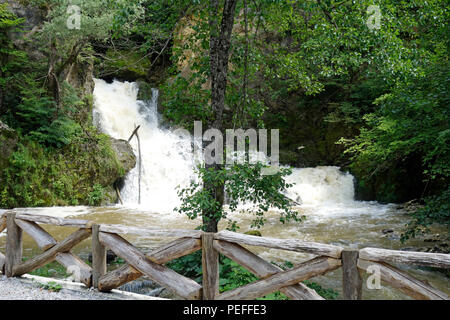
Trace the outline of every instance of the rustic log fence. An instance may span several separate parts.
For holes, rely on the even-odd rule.
[[[145,275],[183,299],[196,300],[227,300],[254,299],[279,290],[291,299],[306,300],[324,300],[321,296],[301,282],[343,267],[343,299],[354,300],[362,299],[362,273],[374,268],[378,270],[382,281],[416,299],[435,300],[448,300],[448,296],[425,282],[415,278],[390,264],[403,264],[443,268],[450,268],[450,254],[410,252],[372,248],[349,250],[333,245],[302,241],[295,239],[279,239],[254,236],[226,231],[215,233],[208,233],[196,230],[162,229],[131,227],[120,225],[96,224],[87,220],[58,218],[42,215],[17,213],[13,211],[9,211],[0,216],[0,233],[7,228],[6,245],[6,254],[0,253],[0,271],[8,277],[17,277],[41,267],[54,260],[58,262],[66,268],[68,273],[75,272],[77,281],[81,282],[87,287],[93,287],[101,291],[106,292]],[[259,280],[241,287],[221,293],[219,291],[219,254],[225,255],[256,275]],[[288,270],[284,270],[251,252],[245,245],[308,253],[317,256],[312,259],[301,263]],[[164,264],[174,259],[193,253],[198,250],[202,250],[202,262],[203,276],[202,285],[169,269]],[[147,237],[172,238],[176,239],[144,254],[120,235],[125,234],[141,235]],[[90,236],[92,240],[92,267],[70,252],[73,247]],[[22,235],[23,231],[32,237],[43,252],[28,260],[22,262]],[[79,229],[62,241],[58,242],[39,224],[74,227]],[[118,256],[125,260],[127,264],[107,273],[106,254],[108,248]]]

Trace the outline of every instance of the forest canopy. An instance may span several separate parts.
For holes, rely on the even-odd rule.
[[[413,236],[435,222],[449,226],[450,221],[449,198],[450,155],[449,96],[450,70],[448,56],[450,29],[448,3],[442,0],[379,1],[289,0],[236,1],[230,44],[222,125],[229,127],[281,128],[282,162],[294,166],[339,165],[356,175],[360,199],[396,202],[417,199],[427,206],[415,213],[404,238]],[[16,153],[11,169],[2,171],[3,178],[12,186],[1,190],[4,206],[42,204],[32,197],[42,196],[27,190],[26,197],[18,202],[10,201],[25,191],[14,186],[21,184],[20,175],[29,150],[43,149],[48,158],[86,144],[98,145],[103,140],[93,134],[91,117],[92,99],[82,80],[88,69],[99,78],[137,81],[161,87],[161,110],[168,125],[189,127],[194,120],[212,123],[215,118],[212,96],[210,58],[211,34],[210,5],[215,2],[221,9],[226,1],[168,0],[96,1],[92,0],[76,1],[31,0],[22,2],[39,17],[40,22],[33,26],[13,12],[7,3],[0,4],[0,120],[19,133],[23,152]],[[66,24],[72,13],[67,10],[68,5],[77,5],[81,10],[80,29],[69,29]],[[40,182],[52,189],[53,182]]]

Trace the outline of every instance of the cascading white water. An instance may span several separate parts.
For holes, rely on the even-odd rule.
[[[339,167],[331,166],[324,166],[312,168],[292,168],[292,174],[286,178],[286,181],[295,185],[288,190],[287,196],[294,200],[306,205],[315,205],[342,204],[349,204],[354,202],[354,179],[352,174],[340,172]]]
[[[157,212],[171,212],[179,203],[176,187],[187,185],[192,177],[194,166],[191,151],[191,141],[186,137],[181,137],[159,127],[157,109],[158,91],[153,88],[153,96],[150,102],[137,101],[138,87],[135,83],[115,81],[109,84],[100,79],[95,79],[94,98],[95,109],[94,118],[102,130],[113,137],[119,139],[128,139],[136,126],[141,125],[138,131],[141,143],[142,163],[141,192],[141,207]],[[124,189],[120,192],[126,206],[136,206],[138,202],[138,165],[126,176]],[[138,147],[136,138],[132,138],[131,145],[138,156]]]
[[[179,203],[176,189],[177,185],[186,186],[193,179],[194,167],[190,137],[181,137],[169,131],[159,127],[157,109],[158,91],[153,88],[153,96],[150,102],[137,101],[138,86],[134,83],[116,81],[107,84],[104,80],[95,79],[94,100],[95,105],[94,118],[96,122],[104,132],[117,139],[128,139],[135,126],[140,125],[139,134],[141,142],[142,160],[142,197],[141,206],[149,211],[158,212],[171,212]],[[342,173],[338,167],[295,168],[286,181],[296,184],[286,192],[290,198],[306,205],[316,206],[351,203],[354,197],[353,184],[353,178],[350,174]],[[137,166],[126,176],[125,185],[122,191],[122,196],[126,206],[135,206],[138,202],[138,168]],[[131,143],[137,156],[138,153],[136,138]]]

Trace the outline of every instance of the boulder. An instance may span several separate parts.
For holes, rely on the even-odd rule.
[[[126,140],[110,138],[111,142],[111,146],[114,152],[116,153],[117,159],[122,166],[125,172],[128,172],[135,167],[136,163],[136,157],[131,146]]]

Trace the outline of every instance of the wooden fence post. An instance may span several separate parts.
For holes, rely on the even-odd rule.
[[[343,279],[343,291],[344,299],[349,300],[362,300],[362,279],[358,270],[357,265],[359,253],[359,250],[343,250],[341,254],[342,261]]]
[[[7,234],[6,245],[5,268],[5,273],[8,278],[13,276],[13,266],[22,263],[22,229],[15,223],[15,219],[16,213],[12,212],[6,213],[7,221]]]
[[[219,255],[213,246],[214,238],[214,233],[204,233],[202,236],[202,260],[203,282],[203,300],[214,300],[218,296],[219,292]]]
[[[97,224],[93,224],[92,227],[92,283],[93,287],[98,289],[99,278],[105,274],[107,270],[107,254],[105,246],[100,242],[99,237],[99,230],[100,226]]]

